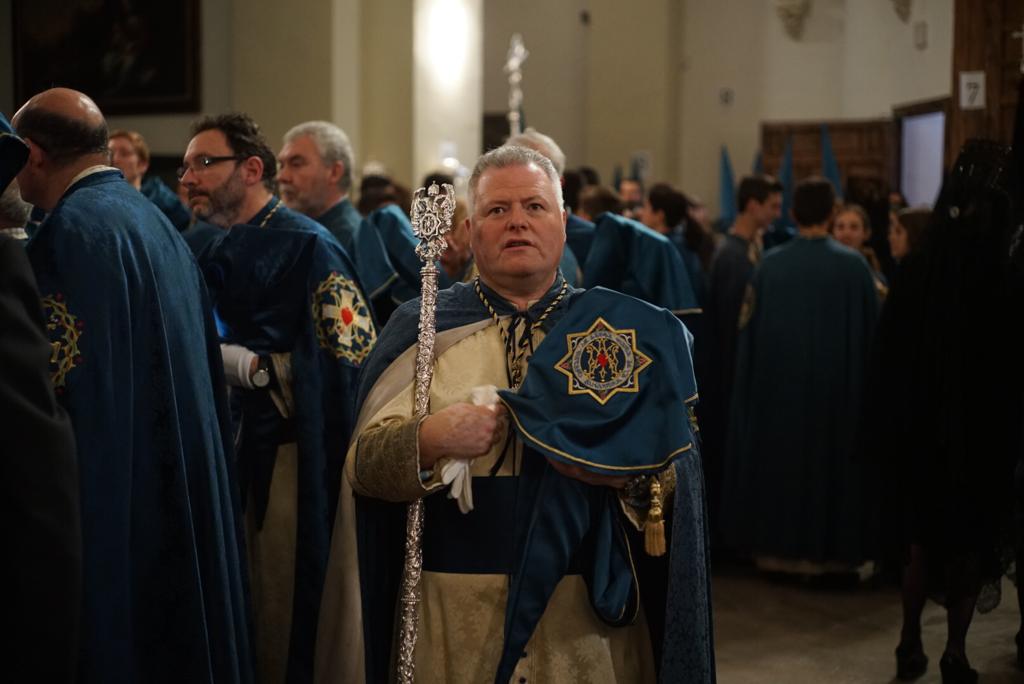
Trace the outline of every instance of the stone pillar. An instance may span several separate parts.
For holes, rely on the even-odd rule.
[[[425,174],[439,167],[443,157],[454,156],[464,165],[471,166],[481,151],[483,104],[483,0],[413,0],[413,172],[412,185],[416,187]]]

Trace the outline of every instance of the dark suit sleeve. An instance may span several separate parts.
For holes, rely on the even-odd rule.
[[[0,415],[3,425],[0,455],[0,536],[6,544],[5,560],[0,571],[0,592],[5,593],[0,621],[7,624],[0,662],[10,681],[73,681],[77,669],[79,613],[81,597],[81,552],[78,486],[72,428],[68,417],[55,400],[48,367],[50,349],[34,277],[22,246],[14,240],[0,238]]]
[[[731,332],[738,329],[739,315],[746,288],[749,283],[753,270],[753,265],[744,257],[728,253],[719,261],[715,276],[715,285],[717,309],[722,313],[719,323],[725,331]]]

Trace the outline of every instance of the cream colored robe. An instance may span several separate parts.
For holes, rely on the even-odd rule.
[[[255,506],[252,500],[248,501],[245,519],[245,534],[252,603],[253,640],[258,680],[262,684],[284,684],[287,672],[293,609],[298,511],[298,446],[293,442],[279,445],[276,455],[266,509],[261,528],[256,525]],[[283,418],[294,416],[294,399],[290,388],[291,378],[290,354],[271,354],[275,375],[282,380],[281,389],[271,392],[271,397]]]

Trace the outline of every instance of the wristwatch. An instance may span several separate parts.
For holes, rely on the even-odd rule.
[[[266,356],[260,356],[257,369],[252,375],[251,380],[252,384],[257,388],[262,389],[269,386],[271,379],[270,357]]]

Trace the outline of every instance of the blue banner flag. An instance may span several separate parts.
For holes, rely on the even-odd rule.
[[[737,214],[735,182],[730,158],[726,146],[722,145],[721,149],[720,162],[720,223],[723,227],[726,231],[734,222]]]
[[[839,167],[835,157],[830,136],[827,125],[822,124],[821,131],[822,161],[822,175],[831,182],[839,199],[843,196],[841,177]]]
[[[783,196],[782,209],[780,217],[773,225],[778,230],[783,230],[792,223],[791,216],[792,198],[794,186],[793,171],[793,161],[792,138],[787,138],[782,159],[779,170],[777,179],[783,187]]]

